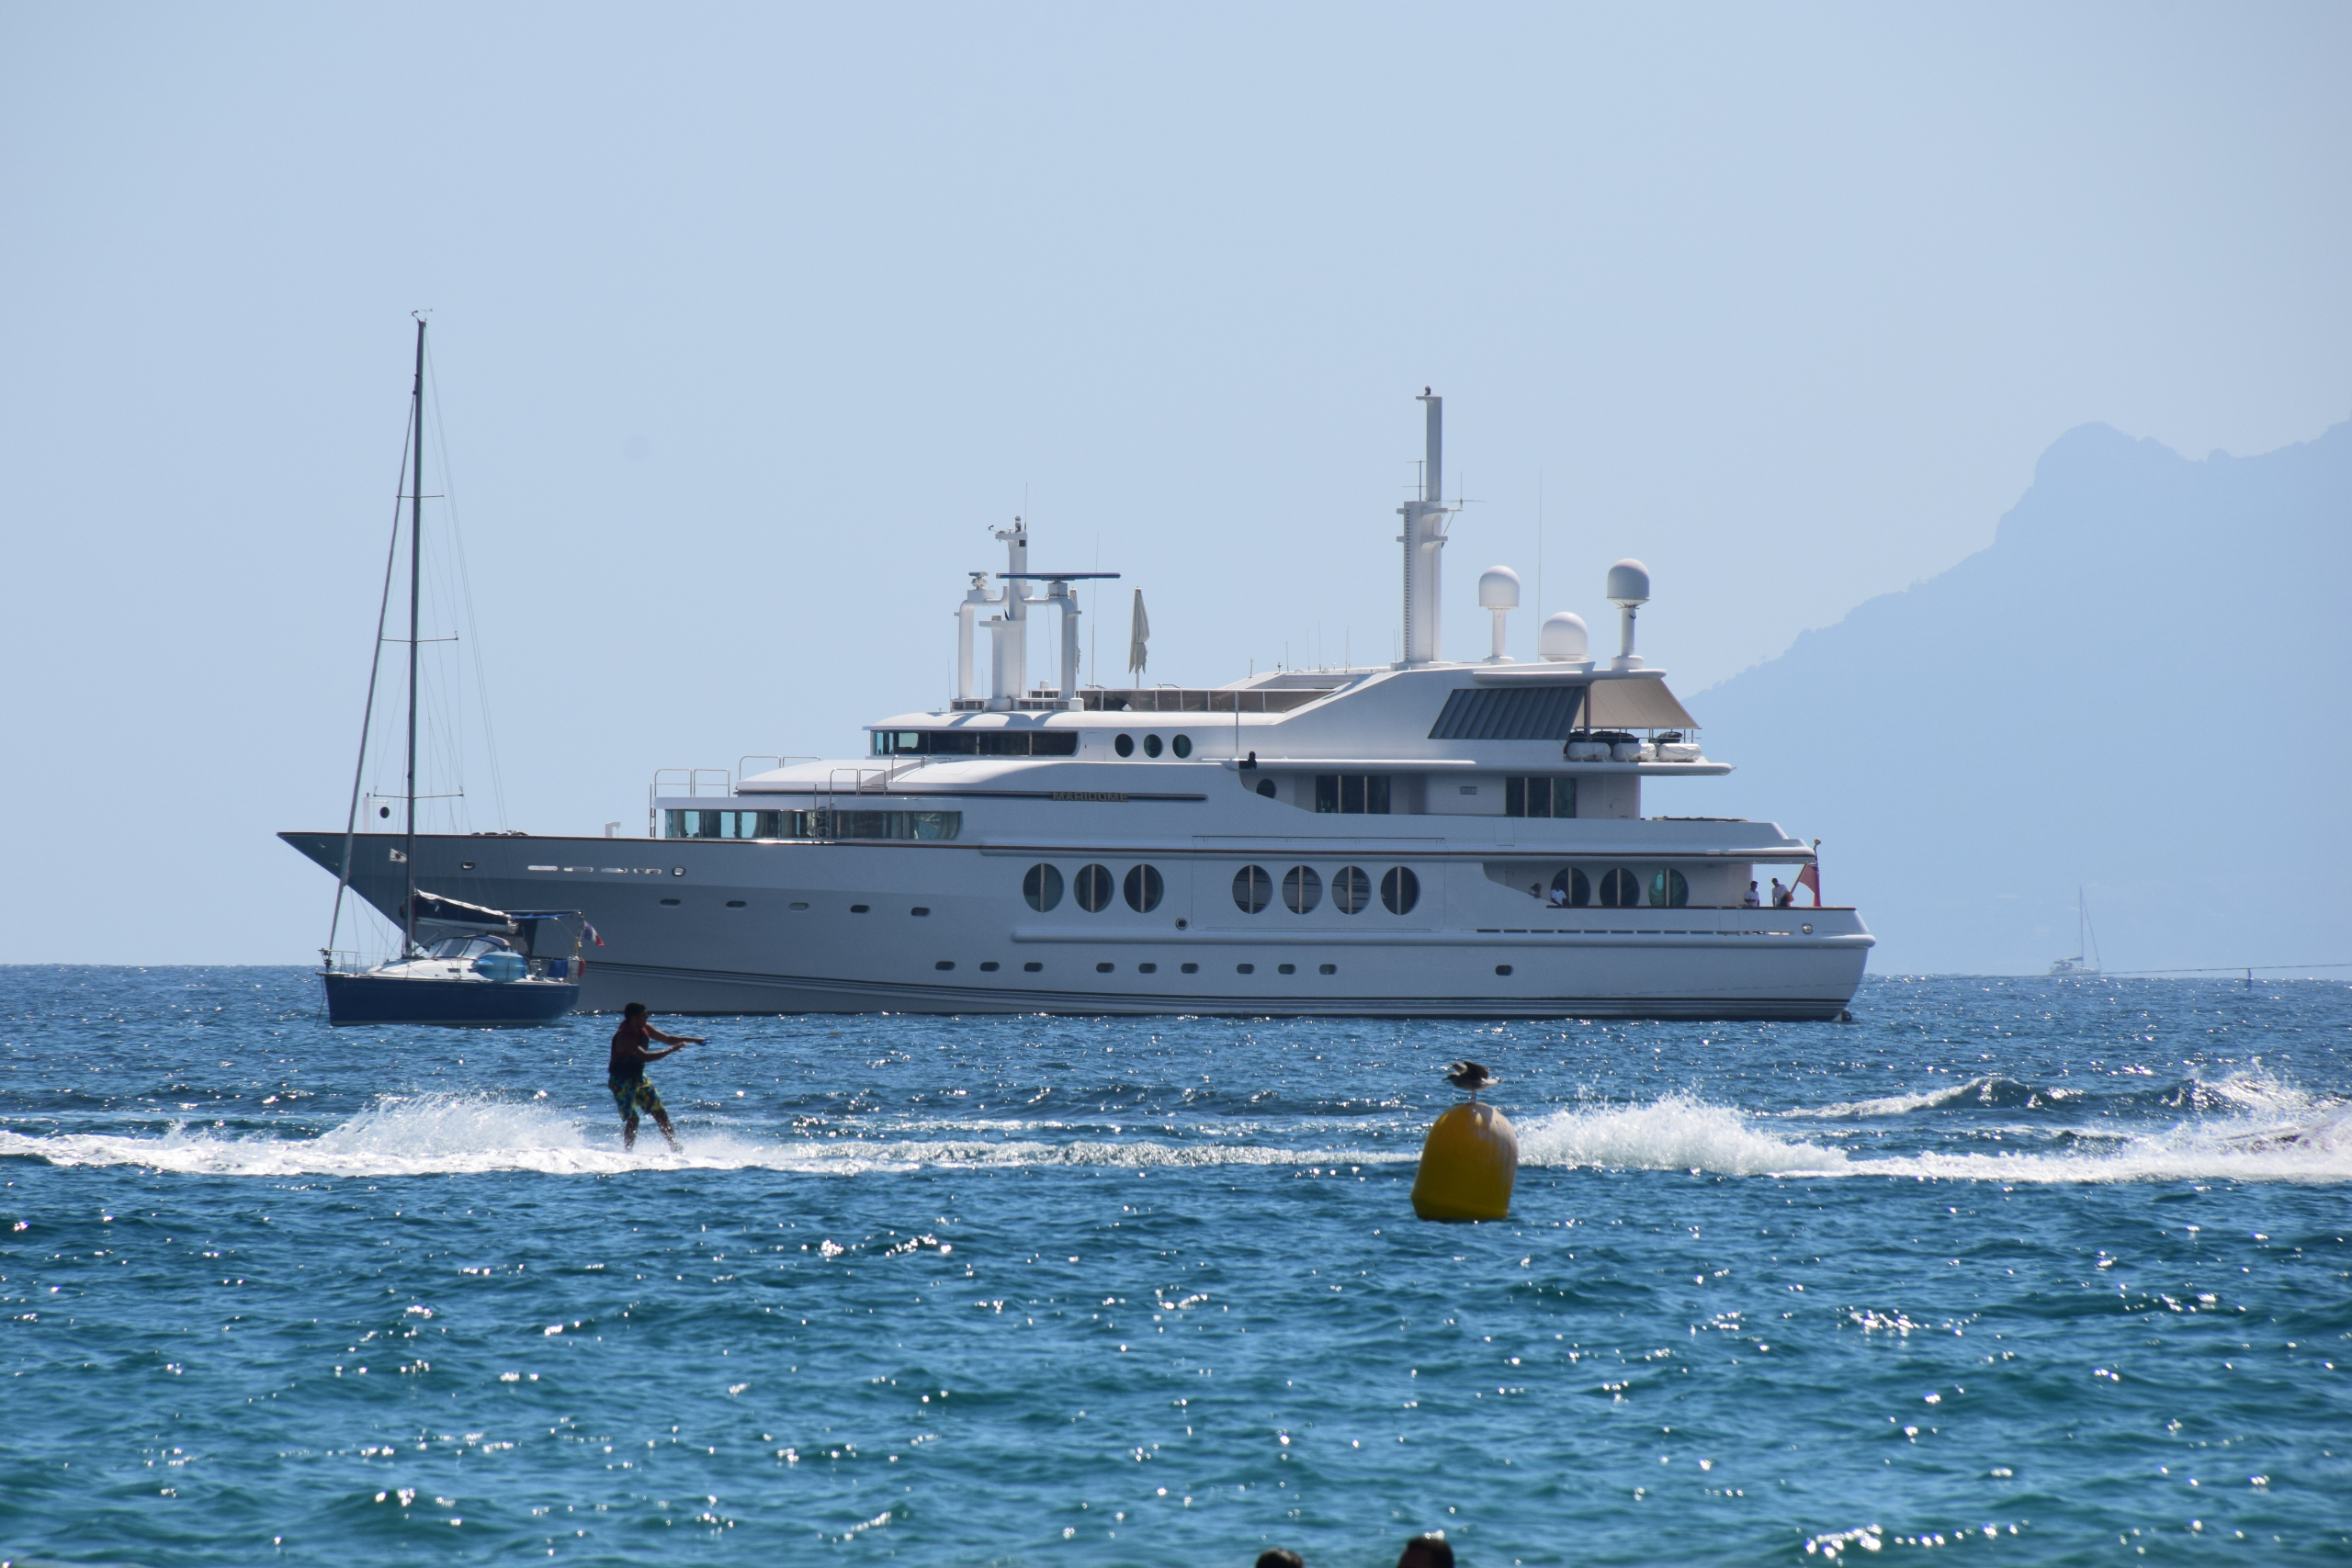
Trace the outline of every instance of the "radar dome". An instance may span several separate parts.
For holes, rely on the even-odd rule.
[[[1621,606],[1637,605],[1649,601],[1651,585],[1648,570],[1640,560],[1628,558],[1616,562],[1609,570],[1606,581],[1606,598]]]
[[[1478,586],[1478,602],[1481,608],[1490,610],[1517,608],[1520,604],[1521,581],[1517,573],[1508,567],[1498,565],[1490,568],[1481,574]]]
[[[1540,628],[1538,649],[1540,659],[1545,661],[1580,662],[1589,659],[1589,636],[1586,622],[1574,613],[1559,612],[1546,618]]]

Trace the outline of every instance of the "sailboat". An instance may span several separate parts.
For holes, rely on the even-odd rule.
[[[422,566],[422,518],[425,321],[418,316],[410,440],[410,573],[404,829],[399,848],[384,846],[389,858],[402,868],[402,897],[394,911],[401,931],[399,957],[367,968],[339,968],[334,944],[356,853],[372,853],[390,835],[368,835],[374,842],[362,851],[356,829],[377,680],[372,667],[360,751],[344,840],[334,915],[322,971],[331,1025],[418,1023],[455,1026],[505,1026],[549,1023],[571,1012],[580,998],[581,943],[588,925],[579,910],[505,911],[431,894],[416,885],[417,748]],[[377,646],[383,642],[380,608]],[[395,556],[388,561],[388,592]]]
[[[2052,976],[2095,977],[2100,974],[2102,966],[2094,931],[2089,921],[2083,889],[2078,887],[2078,929],[2077,953],[2071,957],[2053,960],[2048,972]]]

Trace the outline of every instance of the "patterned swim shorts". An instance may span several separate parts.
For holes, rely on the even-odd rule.
[[[632,1077],[609,1077],[608,1087],[624,1122],[636,1122],[640,1112],[660,1113],[665,1110],[650,1079],[640,1076]]]

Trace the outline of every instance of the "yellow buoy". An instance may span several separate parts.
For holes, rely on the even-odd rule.
[[[1515,1132],[1505,1116],[1490,1105],[1474,1100],[1456,1104],[1438,1117],[1427,1135],[1410,1200],[1417,1215],[1423,1220],[1456,1221],[1499,1220],[1508,1216],[1519,1156]]]

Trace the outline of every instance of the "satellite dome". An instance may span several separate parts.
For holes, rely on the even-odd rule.
[[[1606,598],[1622,606],[1637,605],[1649,601],[1651,585],[1648,570],[1640,560],[1629,558],[1614,563],[1609,570],[1606,581]]]
[[[1481,608],[1490,610],[1517,608],[1520,604],[1521,581],[1517,573],[1508,567],[1498,565],[1490,568],[1481,574],[1478,586],[1478,602]]]
[[[1539,658],[1545,661],[1581,662],[1589,658],[1589,637],[1587,625],[1580,616],[1569,612],[1559,612],[1546,618],[1540,628],[1538,649]]]

